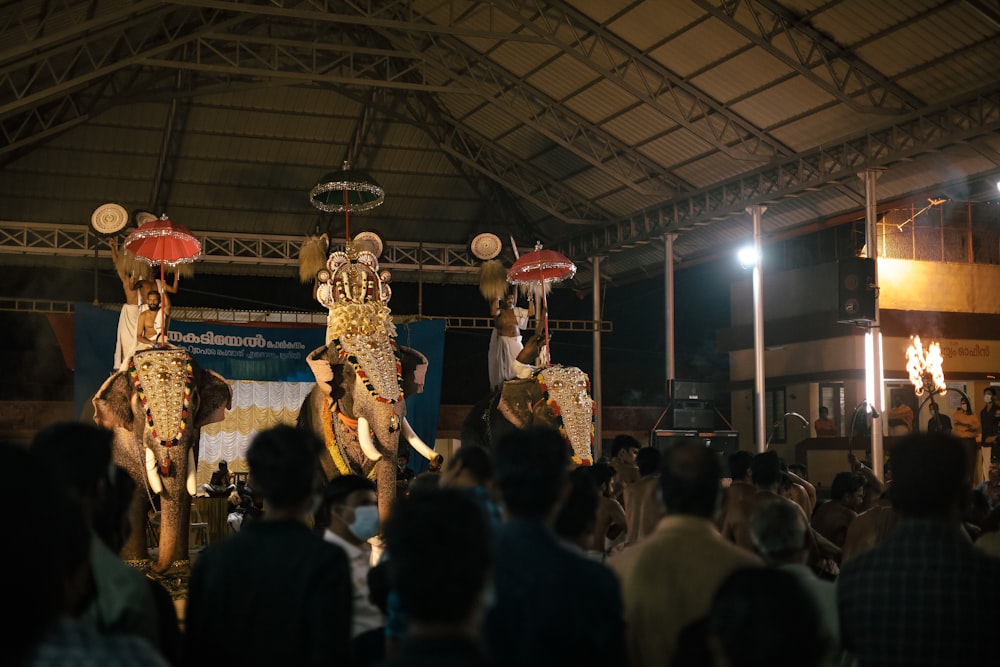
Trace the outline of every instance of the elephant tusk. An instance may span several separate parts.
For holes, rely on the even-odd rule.
[[[429,447],[422,441],[409,424],[408,420],[404,416],[403,421],[403,435],[412,448],[427,459],[432,460],[439,455],[434,450]]]
[[[188,449],[188,469],[186,482],[187,490],[190,496],[195,496],[197,492],[196,473],[196,463],[193,449]]]
[[[145,461],[148,481],[153,492],[157,494],[161,493],[163,487],[159,475],[158,466],[155,453],[150,448],[145,448]]]
[[[359,444],[364,454],[372,461],[378,461],[382,456],[378,451],[372,440],[370,427],[367,419],[363,417],[358,417],[358,436]]]

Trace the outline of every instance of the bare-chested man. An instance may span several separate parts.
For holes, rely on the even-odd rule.
[[[721,532],[731,508],[738,507],[748,497],[757,492],[750,478],[750,465],[754,455],[744,450],[738,450],[729,455],[728,459],[729,477],[730,482],[726,485],[723,479],[724,489],[720,512],[715,520]]]
[[[646,447],[640,449],[636,457],[636,462],[640,475],[640,479],[627,487],[623,492],[627,531],[624,548],[630,547],[654,532],[659,521],[667,514],[658,492],[662,454],[658,447]]]
[[[151,289],[157,289],[154,282],[129,271],[123,258],[119,253],[116,240],[112,237],[107,240],[117,274],[120,279],[125,296],[125,302],[122,307],[118,325],[114,362],[114,368],[118,370],[122,369],[134,352],[137,338],[136,331],[138,321],[146,293]]]
[[[534,314],[534,301],[529,297],[529,307],[526,309],[516,306],[517,291],[511,291],[502,299],[493,302],[491,308],[494,324],[490,342],[488,360],[490,386],[494,389],[499,388],[503,382],[515,378],[514,361],[522,348],[521,329],[527,326],[527,319]]]
[[[166,299],[161,309],[160,293],[154,290],[147,292],[146,301],[147,309],[140,314],[137,329],[137,340],[136,351],[158,347],[165,347],[167,343],[163,336],[165,329],[164,325],[170,314],[170,308],[169,299]]]
[[[640,442],[628,434],[620,434],[613,439],[610,454],[610,463],[616,472],[615,485],[616,489],[613,497],[621,504],[624,504],[624,492],[626,488],[640,479],[640,474],[636,462],[636,457],[641,447]]]
[[[613,497],[616,479],[615,469],[609,464],[599,462],[587,468],[588,472],[593,476],[600,492],[595,525],[590,541],[586,551],[607,554],[624,541],[627,526],[625,513],[620,503]]]
[[[863,489],[864,481],[862,477],[852,472],[841,472],[836,475],[831,485],[830,500],[818,506],[812,518],[811,525],[815,530],[842,549],[844,547],[849,526],[858,516],[857,510],[863,501]]]

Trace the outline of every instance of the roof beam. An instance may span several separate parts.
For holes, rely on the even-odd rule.
[[[858,112],[879,112],[900,113],[923,107],[923,101],[911,94],[853,53],[774,0],[694,0],[695,3],[760,47],[786,64],[815,84]]]
[[[556,0],[506,0],[493,3],[502,11],[519,22],[526,30],[543,36],[553,45],[694,134],[708,145],[734,158],[762,162],[778,156],[791,154],[791,150],[772,137],[627,42],[611,33],[566,3]]]
[[[586,234],[580,235],[560,245],[559,250],[570,257],[586,257],[631,243],[652,239],[665,233],[686,231],[693,227],[717,223],[735,215],[743,215],[747,206],[777,201],[808,189],[819,189],[835,186],[866,168],[884,166],[979,136],[1000,131],[1000,90],[994,89],[963,98],[910,115],[892,124],[834,143],[819,147],[638,214]]]

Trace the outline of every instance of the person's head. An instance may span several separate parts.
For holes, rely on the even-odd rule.
[[[594,480],[599,490],[604,496],[609,497],[614,493],[614,480],[616,475],[616,471],[614,467],[607,463],[596,462],[591,466],[587,466],[586,471]]]
[[[735,571],[726,578],[715,593],[708,616],[708,643],[719,664],[726,664],[732,667],[813,667],[823,664],[832,646],[832,640],[825,628],[815,599],[795,575],[779,568],[746,568]]]
[[[408,450],[400,450],[397,455],[397,467],[401,470],[407,467],[409,458]]]
[[[971,414],[971,406],[969,400],[963,396],[960,398],[959,405],[959,409],[967,414]]]
[[[408,484],[406,490],[406,495],[413,495],[440,488],[440,475],[436,473],[425,471],[416,475]]]
[[[557,515],[554,526],[556,534],[565,540],[584,548],[592,536],[596,523],[600,492],[597,483],[584,466],[570,472],[570,490]]]
[[[149,310],[153,311],[157,311],[160,306],[160,295],[158,291],[154,290],[150,290],[146,296],[145,302]]]
[[[783,499],[772,499],[763,503],[752,513],[749,523],[749,534],[755,550],[769,564],[797,563],[804,561],[808,554],[808,539],[809,527],[805,515],[797,505]]]
[[[792,463],[787,466],[789,471],[793,473],[800,478],[804,480],[808,481],[808,473],[807,469],[805,465],[800,463]]]
[[[984,389],[983,399],[986,404],[990,404],[994,401],[996,394],[996,390],[991,386]]]
[[[136,487],[136,483],[125,468],[115,465],[109,480],[110,482],[106,501],[94,517],[94,528],[96,533],[114,554],[120,552],[132,532],[136,528],[132,525],[130,511],[133,498]]]
[[[965,505],[968,488],[965,457],[960,441],[948,435],[937,433],[919,433],[908,436],[892,449],[892,483],[889,495],[893,506],[902,515],[919,518],[948,518],[957,516]]]
[[[492,483],[494,474],[492,456],[490,452],[483,447],[474,445],[465,445],[457,450],[450,459],[448,464],[441,473],[441,485],[446,487],[453,486],[486,486]]]
[[[750,473],[753,484],[757,487],[762,489],[769,488],[780,483],[781,471],[781,463],[777,452],[770,450],[753,455],[750,466]]]
[[[223,472],[228,472],[228,464],[226,460],[222,459],[223,460],[220,460],[218,465],[218,469]]]
[[[856,473],[850,472],[841,472],[836,474],[831,484],[830,491],[830,497],[831,501],[840,503],[850,508],[857,508],[862,504],[864,496],[864,478]]]
[[[516,302],[517,298],[517,294],[515,290],[511,290],[506,293],[502,302],[503,305],[509,308],[513,307]]]
[[[660,479],[660,490],[661,498],[668,514],[692,515],[707,518],[713,518],[717,510],[721,489],[721,467],[716,456],[707,446],[695,439],[685,439],[675,445],[664,455]]]
[[[639,441],[632,436],[625,434],[619,434],[613,439],[611,449],[611,459],[629,463],[635,464],[635,458],[641,448]]]
[[[747,480],[753,456],[751,452],[743,450],[738,450],[729,455],[728,460],[727,459],[730,476],[733,480]]]
[[[411,623],[443,625],[467,628],[472,632],[478,624],[477,615],[490,574],[493,560],[492,531],[484,511],[476,501],[459,489],[439,489],[405,497],[398,502],[385,526],[384,535],[388,557],[390,587],[399,594],[401,604]]]
[[[62,614],[76,615],[85,599],[92,579],[90,563],[90,530],[82,509],[65,485],[55,482],[40,491],[39,480],[53,480],[48,465],[21,445],[0,440],[0,505],[17,510],[9,511],[4,523],[4,536],[9,546],[0,557],[0,569],[9,574],[4,587],[5,597],[17,610],[6,619],[4,648],[5,660],[19,665],[28,651],[50,631],[55,620]]]
[[[314,526],[318,532],[328,529],[339,535],[363,542],[377,535],[379,530],[379,521],[375,483],[365,477],[349,474],[336,477],[329,481],[324,490],[321,502],[314,515]]]
[[[324,444],[310,431],[286,425],[279,425],[257,433],[247,451],[248,467],[254,481],[254,492],[264,499],[271,508],[286,511],[310,511],[309,501],[318,496],[322,475],[319,463],[319,454]]]
[[[543,427],[533,427],[507,432],[497,443],[494,450],[494,467],[497,486],[506,509],[511,516],[524,518],[547,519],[552,515],[566,487],[570,457],[570,448],[557,430]]]
[[[89,521],[93,522],[96,515],[104,510],[108,500],[114,469],[112,462],[112,448],[114,435],[112,431],[80,422],[59,422],[46,427],[37,433],[31,442],[31,452],[47,471],[46,479],[65,488],[71,495],[80,502]]]
[[[636,464],[639,470],[640,476],[645,477],[659,472],[662,462],[662,453],[658,447],[645,447],[640,449],[636,457]]]
[[[823,419],[827,419],[829,416],[829,409],[825,406],[821,406],[819,409],[819,417]]]
[[[939,412],[939,407],[936,402],[930,402],[928,406],[930,412],[932,416],[937,415]]]

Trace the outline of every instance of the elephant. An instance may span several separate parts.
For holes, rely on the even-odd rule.
[[[540,368],[531,378],[506,380],[500,388],[475,404],[463,421],[461,435],[463,445],[473,444],[491,448],[499,439],[512,430],[543,426],[558,429],[573,451],[572,460],[576,465],[591,465],[593,461],[593,448],[596,406],[591,396],[591,387],[588,375],[577,367],[552,365]]]
[[[159,494],[161,515],[158,558],[150,567],[156,573],[163,574],[176,563],[188,561],[188,537],[192,497],[196,493],[195,478],[200,430],[205,425],[222,421],[225,411],[231,407],[232,391],[225,378],[215,372],[202,369],[184,348],[157,348],[136,353],[130,360],[127,368],[111,375],[92,398],[95,423],[115,432],[114,462],[126,469],[135,481],[137,490],[131,505],[130,516],[133,529],[120,555],[128,562],[144,563],[150,560],[144,528],[152,500],[150,492]]]
[[[326,448],[321,454],[321,462],[327,479],[349,473],[375,478],[380,519],[384,523],[395,500],[396,486],[396,464],[401,434],[413,449],[429,459],[437,456],[414,432],[406,419],[405,397],[422,391],[428,360],[420,351],[397,345],[393,338],[383,337],[380,345],[367,345],[374,339],[369,339],[356,345],[345,336],[310,353],[306,359],[316,379],[316,385],[304,401],[298,415],[298,426],[314,433],[324,441]]]

